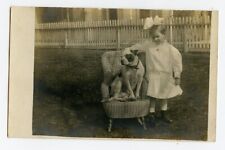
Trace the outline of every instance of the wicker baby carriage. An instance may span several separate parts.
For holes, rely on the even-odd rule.
[[[149,114],[149,108],[150,104],[149,100],[137,100],[133,101],[127,101],[123,102],[119,101],[114,101],[104,102],[103,105],[105,112],[109,119],[108,132],[111,132],[112,125],[113,119],[131,118],[138,118],[139,123],[143,126],[144,129],[146,129],[144,117]]]

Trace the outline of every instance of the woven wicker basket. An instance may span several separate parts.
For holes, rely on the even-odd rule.
[[[128,101],[124,102],[116,101],[107,102],[103,103],[103,106],[105,110],[106,114],[109,118],[133,118],[142,117],[146,116],[149,112],[149,108],[150,104],[149,100],[138,100],[136,101]]]

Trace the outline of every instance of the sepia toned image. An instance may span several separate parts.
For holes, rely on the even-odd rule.
[[[79,137],[120,138],[182,139],[187,140],[207,140],[209,80],[210,38],[211,12],[207,11],[153,10],[129,9],[51,8],[36,8],[35,41],[34,80],[33,117],[33,134],[38,135]],[[161,56],[152,56],[156,52],[147,52],[149,48],[161,51]],[[158,33],[150,30],[157,26],[161,26]],[[162,73],[168,72],[170,75],[170,68],[173,75],[163,76]],[[161,36],[166,43],[160,41]],[[180,82],[173,85],[169,85],[174,82]],[[124,63],[122,59],[127,59]]]
[[[185,140],[206,141],[210,139],[215,140],[215,118],[216,88],[216,58],[217,50],[212,49],[212,35],[213,16],[213,11],[183,10],[124,9],[100,8],[64,8],[36,7],[34,15],[34,42],[33,63],[32,80],[32,114],[29,114],[31,118],[31,136],[38,137],[42,136],[51,137],[105,138],[152,139]],[[9,124],[13,124],[9,118]],[[209,136],[209,128],[212,132]],[[9,110],[13,109],[12,104]]]

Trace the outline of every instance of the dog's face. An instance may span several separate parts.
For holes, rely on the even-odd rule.
[[[121,64],[124,65],[132,65],[135,60],[135,59],[137,56],[138,50],[131,50],[128,48],[126,48],[122,53]]]

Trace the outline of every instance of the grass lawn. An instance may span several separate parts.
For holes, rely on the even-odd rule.
[[[89,50],[80,50],[40,49],[36,49],[35,54],[34,89],[33,118],[33,135],[61,136],[74,137],[125,138],[139,138],[162,139],[204,140],[208,139],[207,138],[208,98],[209,80],[209,53],[186,53],[182,54],[183,58],[183,71],[181,85],[184,92],[183,95],[169,102],[169,115],[175,121],[171,124],[166,124],[157,120],[156,127],[145,130],[139,125],[136,119],[119,119],[114,121],[112,132],[108,134],[107,129],[108,121],[100,101],[101,97],[100,90],[100,86],[102,75],[100,57],[103,51]]]

